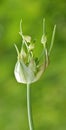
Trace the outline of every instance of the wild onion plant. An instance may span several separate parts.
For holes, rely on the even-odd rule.
[[[55,35],[56,25],[54,27],[51,40],[49,51],[47,48],[47,41],[48,43],[47,39],[46,34],[45,19],[43,19],[43,33],[41,39],[41,43],[43,47],[43,50],[40,57],[38,58],[37,59],[34,55],[34,50],[35,46],[33,42],[32,41],[31,37],[27,35],[23,35],[22,26],[22,19],[20,22],[20,31],[19,33],[22,39],[22,44],[20,52],[19,51],[16,45],[15,46],[17,53],[17,60],[14,71],[15,79],[16,77],[17,82],[26,84],[27,86],[27,108],[28,118],[29,128],[30,130],[34,130],[33,122],[32,117],[31,106],[30,97],[31,99],[30,94],[30,85],[34,82],[35,82],[40,79],[40,78],[43,73],[47,68],[49,64],[49,57],[51,52],[51,48],[52,50]],[[42,63],[41,61],[42,58]]]

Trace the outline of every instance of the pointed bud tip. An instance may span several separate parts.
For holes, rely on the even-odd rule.
[[[56,26],[57,28],[56,23],[54,26],[54,30],[56,30]]]
[[[20,25],[22,22],[22,18],[20,21]]]
[[[45,18],[43,18],[43,23],[45,23]]]

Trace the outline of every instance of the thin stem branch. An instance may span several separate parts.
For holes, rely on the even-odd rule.
[[[45,21],[45,17],[43,20],[43,34],[44,36],[46,32]]]
[[[31,108],[31,104],[30,99],[31,101],[30,92],[30,86],[31,85],[27,84],[27,107],[28,117],[29,129],[32,130],[33,130],[33,126],[32,113]]]

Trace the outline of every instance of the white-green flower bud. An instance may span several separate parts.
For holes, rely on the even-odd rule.
[[[41,76],[42,74],[48,66],[49,61],[48,58],[49,54],[48,56],[48,51],[46,45],[47,39],[45,33],[45,19],[43,22],[43,34],[41,39],[41,43],[42,43],[44,48],[40,58],[37,58],[37,61],[36,58],[34,56],[33,52],[34,48],[34,44],[32,44],[31,39],[31,37],[29,36],[24,36],[21,28],[21,24],[22,20],[20,23],[20,34],[22,38],[22,45],[20,53],[16,45],[15,46],[17,53],[18,56],[16,65],[15,66],[14,72],[16,80],[17,80],[17,82],[26,84],[30,84],[37,81]],[[56,27],[55,26],[53,33],[51,42],[52,44],[54,40],[55,30]],[[44,56],[44,59],[42,63],[40,63],[40,59]],[[52,45],[50,48],[50,52],[52,47]]]

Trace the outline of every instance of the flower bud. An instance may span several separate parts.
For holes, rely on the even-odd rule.
[[[45,19],[43,22],[43,34],[41,40],[41,42],[43,46],[43,51],[40,58],[36,58],[33,53],[34,48],[34,44],[32,44],[31,39],[31,37],[27,35],[26,36],[24,35],[23,34],[21,27],[22,20],[20,23],[20,33],[19,31],[21,38],[22,36],[22,45],[20,53],[16,45],[15,46],[17,53],[18,56],[14,71],[15,79],[16,77],[17,82],[26,84],[30,84],[37,81],[38,80],[39,80],[42,74],[46,69],[48,66],[49,61],[48,58],[49,57],[48,52],[46,45],[47,40],[46,35],[44,31],[45,31],[45,27],[44,23],[45,25]],[[55,32],[55,27],[54,29],[51,42],[53,44]],[[44,58],[44,59],[42,63],[41,64],[40,60],[43,56]],[[50,48],[50,52],[52,47],[52,45]]]

